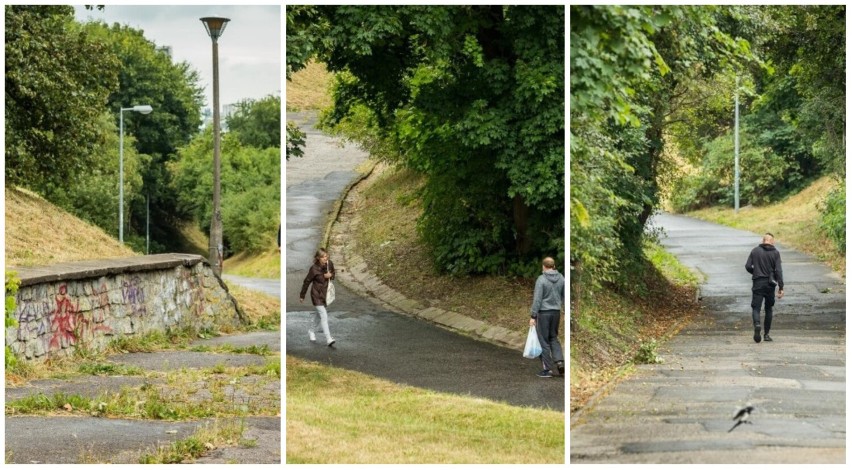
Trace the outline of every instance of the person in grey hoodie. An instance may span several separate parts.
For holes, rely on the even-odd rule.
[[[761,340],[761,329],[760,316],[761,304],[765,304],[765,319],[763,327],[764,334],[763,341],[773,341],[769,334],[773,316],[773,308],[775,301],[775,291],[776,283],[779,288],[777,298],[782,298],[784,294],[784,284],[780,254],[774,245],[774,236],[770,233],[766,233],[762,239],[762,243],[752,250],[746,262],[745,267],[748,272],[752,274],[753,285],[752,290],[752,300],[751,304],[754,329],[753,339],[758,344]]]
[[[531,312],[530,326],[535,326],[538,337],[542,347],[541,357],[543,370],[536,375],[543,378],[552,378],[557,370],[559,375],[564,375],[564,360],[562,348],[558,338],[558,330],[564,299],[564,276],[556,270],[553,258],[547,257],[542,260],[542,273],[536,281]]]

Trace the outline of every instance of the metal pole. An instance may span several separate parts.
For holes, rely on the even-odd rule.
[[[123,245],[123,212],[124,208],[123,203],[123,113],[124,109],[120,109],[120,166],[119,171],[120,175],[119,196],[119,240]]]
[[[735,157],[735,179],[734,183],[735,199],[735,213],[738,213],[739,205],[739,144],[739,101],[738,97],[739,85],[739,76],[736,77],[735,102],[735,131],[734,135]]]
[[[150,238],[150,194],[148,194],[146,198],[146,255],[149,254]]]
[[[211,225],[209,247],[211,265],[216,275],[221,275],[223,252],[223,243],[222,224],[220,208],[220,126],[219,93],[218,52],[218,42],[214,36],[213,41],[213,121],[214,128],[213,155],[214,172],[213,177],[213,211]]]

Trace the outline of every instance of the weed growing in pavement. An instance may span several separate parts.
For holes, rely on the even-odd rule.
[[[653,339],[649,341],[642,342],[634,359],[634,362],[638,364],[658,364],[663,363],[663,359],[657,354],[657,348],[658,344],[656,340]]]
[[[243,438],[246,426],[243,418],[231,420],[219,420],[201,428],[188,438],[176,441],[169,445],[160,447],[156,452],[145,454],[140,458],[139,463],[146,464],[166,464],[187,462],[202,456],[207,452],[219,447],[228,447],[238,445],[245,447],[252,447],[242,444],[248,440]]]
[[[212,346],[210,345],[205,345],[193,346],[189,351],[198,352],[213,352],[239,354],[250,354],[254,355],[267,356],[272,354],[272,351],[270,350],[268,345],[253,345],[246,347],[238,347],[226,344]]]
[[[114,376],[118,375],[125,376],[131,376],[144,375],[144,371],[140,367],[134,366],[130,366],[105,362],[86,362],[79,365],[78,370],[79,373],[89,375],[110,375]]]

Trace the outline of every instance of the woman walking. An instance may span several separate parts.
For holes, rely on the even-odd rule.
[[[330,348],[335,342],[330,333],[329,328],[326,300],[326,296],[330,280],[334,279],[335,270],[325,249],[321,248],[315,254],[314,264],[310,267],[307,275],[304,281],[300,294],[300,302],[304,302],[305,296],[310,286],[311,294],[311,299],[316,311],[314,315],[312,327],[308,331],[310,341],[316,341],[316,336],[315,332],[320,326]]]

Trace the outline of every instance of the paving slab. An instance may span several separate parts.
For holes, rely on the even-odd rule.
[[[663,245],[683,263],[706,274],[706,283],[701,287],[703,308],[694,321],[658,349],[664,363],[639,367],[637,372],[614,387],[610,392],[572,415],[570,463],[845,463],[845,280],[821,263],[779,243],[785,277],[785,297],[777,301],[771,335],[775,341],[755,343],[752,338],[750,299],[751,279],[743,267],[751,249],[760,242],[760,235],[684,217],[662,214],[655,217],[654,224],[664,229]],[[744,424],[731,431],[734,411],[748,403],[757,407],[750,424]]]

